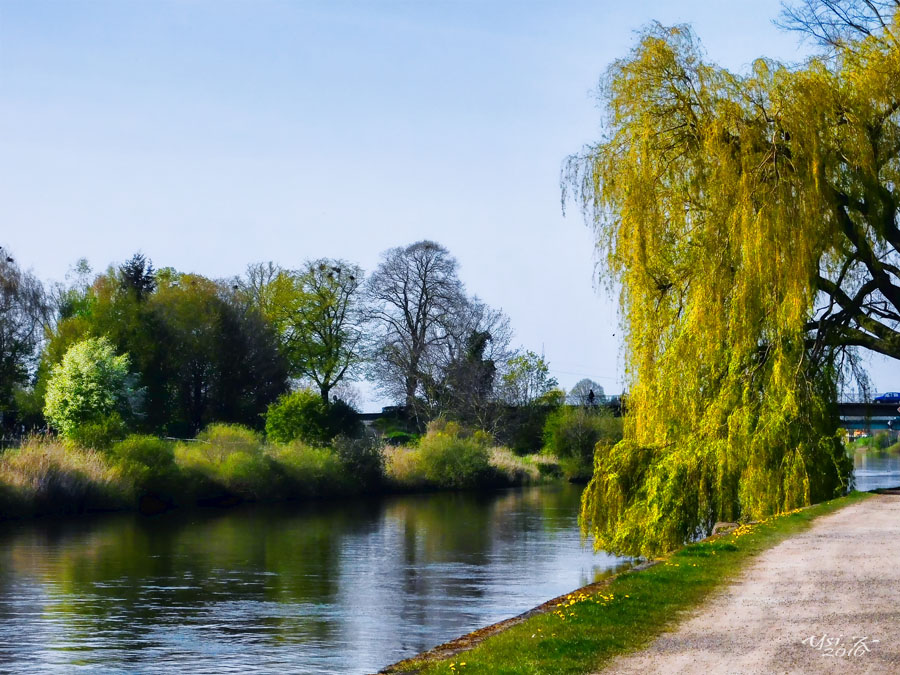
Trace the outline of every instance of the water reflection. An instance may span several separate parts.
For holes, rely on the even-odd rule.
[[[854,454],[854,474],[856,481],[856,490],[867,491],[880,488],[890,488],[900,486],[900,455],[895,452],[888,452],[868,449],[870,450],[857,450]]]
[[[577,528],[578,489],[566,487],[525,489],[487,496],[449,494],[319,505],[303,509],[246,508],[224,512],[177,513],[152,519],[123,515],[87,520],[6,525],[0,537],[0,668],[31,672],[89,666],[104,670],[231,672],[287,670],[294,672],[368,672],[480,626],[520,613],[545,600],[591,581],[623,561],[582,548]]]

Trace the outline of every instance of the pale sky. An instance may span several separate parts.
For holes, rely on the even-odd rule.
[[[734,70],[745,70],[758,55],[796,62],[804,56],[796,36],[774,27],[778,1],[664,2],[491,0],[367,1],[182,0],[178,1],[0,0],[0,243],[43,279],[61,280],[74,260],[85,256],[98,271],[140,250],[161,266],[218,277],[240,273],[250,262],[272,260],[290,268],[320,256],[347,258],[371,272],[385,249],[427,238],[443,243],[457,259],[467,290],[510,315],[517,345],[544,353],[562,386],[590,376],[611,393],[621,390],[621,360],[616,299],[595,290],[593,237],[575,208],[562,217],[558,174],[564,158],[600,136],[602,116],[592,93],[606,66],[634,44],[634,31],[651,21],[693,24],[711,59]],[[878,362],[871,370],[877,390],[900,389],[900,369]]]

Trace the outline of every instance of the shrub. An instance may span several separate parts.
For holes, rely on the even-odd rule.
[[[261,451],[262,439],[258,433],[248,428],[238,424],[215,423],[210,425],[196,437],[197,445],[203,453],[213,461],[222,462],[234,453],[257,454]]]
[[[396,487],[411,490],[423,489],[428,486],[424,463],[418,448],[404,447],[398,447],[389,445],[384,448],[385,466],[385,476]]]
[[[105,337],[87,339],[72,345],[66,353],[61,362],[54,367],[48,383],[44,410],[46,418],[62,437],[73,439],[83,425],[96,424],[102,425],[98,435],[103,436],[102,427],[110,421],[113,413],[122,413],[128,410],[134,391],[128,371],[129,359],[127,354],[116,356],[114,348]]]
[[[268,451],[278,468],[277,491],[285,498],[298,498],[339,494],[351,491],[351,481],[341,460],[332,449],[307,445],[294,440],[291,444],[271,446]]]
[[[202,502],[221,500],[230,496],[245,499],[257,499],[267,494],[272,471],[270,463],[263,454],[261,438],[257,433],[243,426],[234,424],[213,424],[208,427],[192,442],[182,442],[175,446],[175,462],[184,472],[190,495]]]
[[[492,447],[490,451],[490,466],[511,485],[518,485],[538,482],[543,475],[537,464],[530,461],[530,457],[522,458],[508,448],[502,447]]]
[[[127,433],[127,427],[120,414],[116,412],[112,412],[95,421],[85,422],[73,428],[68,434],[68,438],[74,445],[95,450],[108,450],[115,441],[123,439]]]
[[[385,462],[381,442],[371,435],[366,435],[360,438],[351,438],[342,435],[335,437],[333,443],[334,451],[341,462],[346,473],[361,485],[370,488],[378,487],[382,482],[384,477]]]
[[[549,415],[544,428],[544,447],[546,451],[558,456],[565,475],[572,480],[590,478],[593,470],[594,451],[598,443],[615,444],[622,438],[622,418],[616,418],[607,409],[567,406],[563,406]]]
[[[340,434],[356,438],[362,434],[362,427],[357,413],[351,406],[340,400],[329,403],[324,402],[318,394],[309,390],[301,390],[281,396],[275,403],[270,405],[266,414],[266,434],[270,440],[282,443],[288,443],[294,440],[300,440],[304,443],[323,446],[328,444],[333,438]]]
[[[440,487],[469,488],[486,484],[496,477],[490,466],[488,447],[491,440],[489,435],[481,431],[469,432],[454,422],[448,422],[439,419],[429,423],[428,430],[419,443],[419,451],[423,465],[425,476],[429,482]]]
[[[176,465],[173,443],[146,435],[132,435],[112,446],[110,455],[124,477],[131,481],[141,495],[152,494],[170,504],[176,501],[180,491],[178,467]]]

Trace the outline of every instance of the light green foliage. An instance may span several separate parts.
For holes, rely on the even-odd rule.
[[[330,448],[310,446],[298,441],[294,441],[288,444],[270,446],[267,450],[268,455],[277,463],[278,471],[273,487],[281,498],[293,499],[307,497],[336,495],[354,492],[360,486],[347,471],[339,456]]]
[[[567,477],[571,479],[579,479],[588,478],[592,474],[594,453],[597,444],[612,445],[622,440],[623,419],[614,417],[611,412],[603,408],[579,406],[561,406],[548,415],[544,428],[544,447],[546,451],[558,456]]]
[[[48,384],[44,412],[47,419],[64,438],[73,438],[81,425],[102,423],[105,417],[128,410],[134,392],[129,375],[129,359],[127,354],[117,355],[109,341],[102,337],[83,340],[70,347],[60,363],[54,367]]]
[[[194,487],[201,500],[217,497],[217,487],[226,493],[248,499],[258,499],[266,494],[269,469],[263,450],[260,435],[247,428],[233,424],[213,424],[198,435],[196,441],[179,443],[174,450],[177,464],[191,476]]]
[[[296,441],[286,444],[266,445],[257,433],[239,425],[214,424],[202,432],[194,443],[179,443],[175,449],[175,462],[186,478],[192,498],[204,502],[229,501],[234,498],[257,501],[304,498],[315,496],[345,494],[360,490],[361,483],[350,476],[345,463],[333,449],[315,447]]]
[[[420,440],[418,449],[420,453],[426,479],[432,484],[444,487],[463,488],[474,487],[488,483],[493,478],[490,463],[490,436],[480,431],[470,432],[456,423],[439,419],[429,423],[427,432]]]
[[[653,556],[707,530],[717,520],[756,519],[843,493],[849,485],[850,464],[838,438],[834,408],[838,360],[849,345],[891,346],[871,336],[889,334],[864,317],[854,318],[865,330],[849,329],[850,319],[830,330],[817,332],[816,301],[821,291],[830,292],[838,305],[850,305],[827,279],[847,276],[866,284],[856,264],[863,259],[876,276],[887,273],[871,252],[882,250],[895,227],[847,206],[859,199],[887,206],[900,175],[896,113],[900,80],[900,50],[895,39],[864,39],[854,44],[831,65],[815,60],[796,70],[760,59],[744,77],[706,63],[690,29],[655,26],[644,33],[633,53],[611,65],[603,93],[609,113],[607,138],[571,161],[569,183],[577,188],[606,259],[609,282],[620,286],[627,361],[628,414],[622,444],[597,452],[593,479],[583,498],[583,524],[599,548]]]
[[[531,351],[527,351],[510,359],[501,378],[501,385],[504,399],[508,404],[516,406],[525,406],[534,404],[553,391],[558,381],[549,374],[549,366],[543,357]]]
[[[420,438],[416,447],[388,447],[384,448],[386,476],[395,487],[403,489],[445,488],[466,488],[505,484],[508,476],[500,472],[491,465],[491,437],[484,432],[467,430],[458,423],[440,418],[429,423],[427,433]]]
[[[175,461],[174,446],[172,442],[147,435],[131,435],[111,447],[110,459],[124,478],[132,483],[138,498],[149,493],[169,504],[184,500],[181,477]]]
[[[323,259],[308,262],[300,271],[279,270],[267,283],[261,296],[265,299],[266,315],[276,327],[294,376],[307,378],[315,383],[324,401],[328,402],[331,389],[346,376],[351,373],[360,362],[361,323],[359,289],[363,279],[363,272],[359,267],[346,261]]]
[[[354,437],[361,435],[361,426],[356,412],[340,399],[328,404],[317,394],[309,390],[300,390],[282,396],[274,403],[270,405],[266,414],[266,434],[271,441],[285,443],[298,439],[306,443],[316,445],[326,445],[338,434]]]

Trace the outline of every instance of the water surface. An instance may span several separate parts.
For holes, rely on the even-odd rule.
[[[857,491],[866,491],[881,488],[890,488],[900,486],[900,453],[866,450],[859,450],[854,453],[854,473]]]
[[[566,486],[513,490],[485,496],[442,494],[280,508],[249,507],[217,512],[179,512],[156,518],[124,515],[3,525],[0,531],[0,670],[25,672],[67,671],[78,665],[85,671],[133,671],[367,673],[486,624],[507,618],[597,578],[624,561],[582,547],[577,525],[579,489]]]

